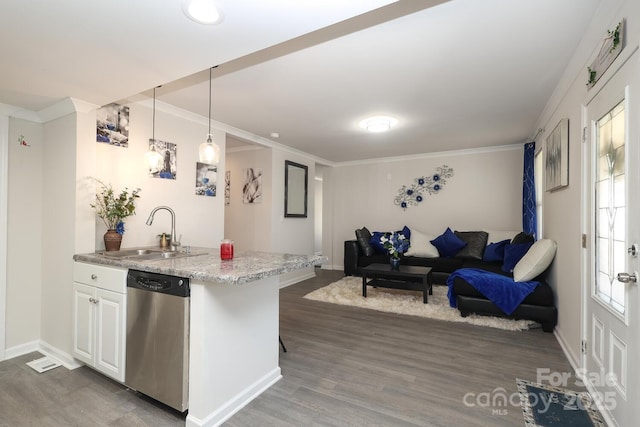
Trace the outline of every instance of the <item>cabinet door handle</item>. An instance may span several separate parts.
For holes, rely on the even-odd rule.
[[[96,304],[100,303],[99,302],[99,300],[92,297],[90,297],[89,300],[89,302]]]
[[[95,281],[96,279],[97,281],[97,276],[96,274],[92,274],[91,277],[91,279]]]

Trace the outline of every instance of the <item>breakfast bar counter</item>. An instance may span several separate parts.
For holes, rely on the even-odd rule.
[[[324,257],[315,255],[302,255],[286,254],[252,251],[239,253],[231,260],[221,260],[218,249],[194,247],[189,249],[188,254],[183,251],[177,253],[175,258],[154,258],[152,252],[149,257],[135,255],[127,256],[118,256],[117,252],[126,252],[138,250],[150,250],[146,248],[133,248],[111,253],[104,251],[100,252],[74,255],[75,261],[119,267],[188,278],[206,282],[212,282],[228,284],[241,284],[301,269],[321,263]]]
[[[222,423],[281,378],[279,363],[279,275],[316,265],[324,260],[323,256],[280,254],[257,252],[238,253],[232,260],[221,261],[218,249],[191,248],[189,253],[181,253],[171,258],[158,258],[157,254],[126,256],[114,256],[104,252],[74,255],[75,262],[95,264],[189,278],[191,289],[189,313],[189,406],[186,426],[214,426]]]

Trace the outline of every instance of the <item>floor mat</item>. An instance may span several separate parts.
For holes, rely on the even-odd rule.
[[[516,379],[526,427],[606,427],[606,424],[598,411],[595,403],[587,391],[578,392],[542,384],[529,382],[521,379]]]

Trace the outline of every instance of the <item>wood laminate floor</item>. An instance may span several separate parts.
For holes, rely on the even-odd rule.
[[[227,421],[224,426],[524,426],[515,380],[519,378],[536,381],[538,368],[556,372],[572,372],[553,334],[538,330],[515,332],[392,314],[302,299],[306,293],[342,278],[342,272],[317,270],[317,277],[281,290],[281,336],[289,352],[279,354],[283,378]],[[86,367],[70,371],[62,367],[39,374],[24,364],[42,356],[34,353],[0,363],[0,426],[184,426],[184,416],[151,401]]]

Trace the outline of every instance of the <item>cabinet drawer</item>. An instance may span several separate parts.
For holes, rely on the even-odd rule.
[[[127,269],[115,267],[107,267],[99,265],[78,262],[74,262],[74,281],[76,282],[98,287],[120,293],[126,293],[126,283]]]

